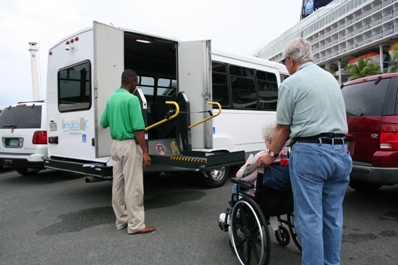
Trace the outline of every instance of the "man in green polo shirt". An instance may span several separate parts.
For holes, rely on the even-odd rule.
[[[143,163],[145,168],[151,165],[151,161],[146,144],[144,131],[145,127],[142,115],[139,99],[133,95],[138,81],[137,75],[134,71],[127,69],[122,73],[121,88],[117,89],[108,99],[105,110],[101,118],[100,124],[104,128],[110,127],[110,133],[113,140],[111,147],[111,156],[113,164],[113,174],[112,205],[116,218],[116,228],[120,230],[128,227],[128,234],[148,233],[155,231],[154,227],[145,225],[145,217],[143,201],[144,194],[143,181]]]

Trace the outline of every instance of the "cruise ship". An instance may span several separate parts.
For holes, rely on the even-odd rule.
[[[305,10],[305,4],[309,1],[313,2],[317,0],[303,0],[303,6],[301,16],[302,20],[267,45],[255,52],[255,56],[262,58],[280,62],[282,61],[282,53],[287,44],[293,40],[300,37],[306,38],[312,45],[314,56],[314,63],[324,68],[330,69],[339,74],[339,79],[340,83],[345,81],[344,72],[348,64],[357,62],[358,57],[369,58],[379,63],[382,72],[386,72],[390,57],[392,44],[398,43],[398,0],[336,0],[332,1],[326,5],[317,9],[309,14]]]

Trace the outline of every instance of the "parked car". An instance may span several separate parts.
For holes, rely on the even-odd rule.
[[[5,166],[12,166],[16,171],[22,175],[32,175],[37,173],[44,168],[44,162],[43,157],[47,155],[47,138],[46,105],[45,101],[33,101],[29,102],[21,102],[5,107],[0,114],[0,137],[1,141],[0,148],[0,167]]]
[[[353,166],[351,175],[350,186],[359,191],[376,191],[383,185],[393,185],[398,183],[398,105],[397,101],[398,95],[398,73],[388,73],[354,80],[343,84],[342,89],[346,107],[349,132],[346,136],[349,150],[353,159]]]

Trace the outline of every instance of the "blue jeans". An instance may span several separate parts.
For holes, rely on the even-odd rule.
[[[290,176],[294,199],[295,228],[302,246],[302,264],[320,265],[324,265],[340,264],[340,257],[343,229],[343,209],[342,205],[346,189],[349,182],[349,176],[352,166],[352,160],[346,145],[338,144],[340,145],[308,143],[297,142],[293,145],[292,152],[290,159]]]

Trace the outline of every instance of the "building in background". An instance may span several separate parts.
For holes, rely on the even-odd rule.
[[[300,37],[306,38],[312,45],[314,56],[314,62],[323,68],[327,68],[332,70],[339,74],[339,81],[344,82],[346,78],[343,74],[345,71],[349,62],[354,64],[356,58],[366,56],[370,57],[375,60],[380,64],[381,70],[385,72],[390,58],[389,52],[392,45],[398,42],[398,0],[348,0],[318,1],[318,6],[316,0],[303,0],[302,15],[303,19],[276,39],[257,51],[254,55],[262,58],[280,62],[282,61],[282,53],[285,46],[293,40]],[[324,6],[320,6],[319,2],[330,2]],[[311,10],[309,1],[314,1],[312,11]],[[308,15],[305,10],[308,4]]]
[[[303,19],[314,12],[315,11],[322,7],[326,6],[328,4],[334,0],[302,0],[302,6],[301,15],[301,19]]]

